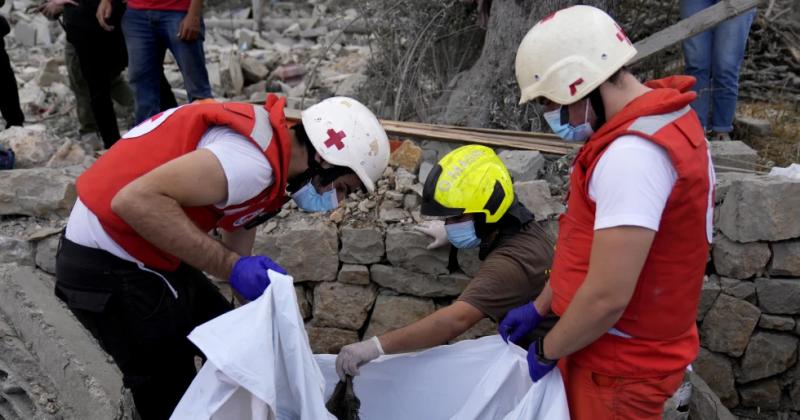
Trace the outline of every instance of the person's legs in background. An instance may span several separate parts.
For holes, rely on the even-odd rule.
[[[157,31],[157,18],[159,12],[127,8],[122,20],[122,27],[127,45],[129,61],[128,75],[136,100],[135,124],[139,124],[146,119],[161,112],[160,100],[161,96],[161,80],[163,76],[162,65],[166,47],[166,43],[160,40]]]
[[[6,128],[12,126],[22,126],[24,119],[24,115],[21,109],[17,87],[16,79],[10,63],[10,59],[5,49],[5,45],[4,41],[0,36],[0,93],[0,113],[6,122]]]
[[[168,42],[168,47],[173,55],[182,73],[189,102],[213,97],[206,67],[203,46],[205,26],[201,25],[201,32],[196,40],[187,42],[177,38],[180,30],[180,24],[186,13],[182,12],[162,11],[159,28],[161,36]]]
[[[177,101],[172,90],[171,86],[163,72],[163,67],[161,72],[160,93],[160,109],[162,112],[169,109],[174,108],[178,106]]]
[[[69,42],[65,42],[65,60],[67,67],[69,86],[76,98],[76,108],[79,125],[79,135],[94,133],[98,131],[90,105],[90,97],[88,87],[80,69],[79,61],[74,46]]]
[[[733,130],[733,122],[735,115],[739,88],[738,84],[739,74],[745,51],[749,32],[756,10],[752,10],[732,19],[723,22],[714,29],[711,58],[712,108],[710,126],[712,137],[729,137],[728,133]]]
[[[711,104],[711,57],[712,51],[713,29],[709,29],[686,40],[682,44],[686,66],[685,70],[687,74],[693,76],[697,81],[693,89],[698,95],[696,100],[692,103],[692,107],[696,112],[704,129],[708,127],[709,116]],[[684,19],[715,4],[718,0],[680,0],[680,17]]]

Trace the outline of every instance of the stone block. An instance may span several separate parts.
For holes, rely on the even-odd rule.
[[[692,372],[686,372],[692,387],[691,396],[689,406],[689,418],[693,419],[712,420],[736,420],[736,417],[726,408],[715,394],[703,380],[700,376]]]
[[[705,317],[700,331],[702,344],[711,351],[724,353],[736,357],[742,356],[748,344],[751,335],[760,317],[760,309],[749,303],[721,293]]]
[[[768,136],[771,132],[771,124],[769,120],[743,116],[736,116],[735,123],[737,132],[743,132],[750,135],[763,136]]]
[[[53,293],[54,279],[31,267],[25,267],[14,264],[0,265],[0,307],[27,345],[38,358],[40,368],[50,374],[60,403],[68,407],[72,414],[71,418],[88,419],[113,419],[132,418],[132,405],[124,396],[121,374],[109,356],[101,350],[97,343]]]
[[[402,268],[385,265],[372,265],[370,269],[371,280],[383,287],[391,289],[400,293],[423,297],[439,297],[458,296],[470,281],[469,277],[457,274],[449,274],[437,276],[413,272]]]
[[[435,275],[448,273],[449,253],[449,247],[442,247],[432,250],[425,249],[430,242],[430,237],[421,232],[407,228],[399,227],[387,229],[386,236],[386,250],[387,258],[393,265],[416,272]]]
[[[258,83],[266,80],[269,75],[269,69],[256,58],[247,56],[243,56],[241,59],[241,68],[242,74],[246,83]]]
[[[454,143],[431,140],[425,140],[420,143],[420,145],[423,151],[423,156],[424,160],[433,163],[437,162],[447,154],[459,146]]]
[[[336,279],[339,267],[337,230],[334,224],[330,222],[324,214],[319,215],[294,212],[284,219],[278,219],[277,228],[267,232],[266,225],[262,225],[257,232],[254,248],[254,255],[267,255],[287,270],[289,275],[293,276],[295,282],[312,281],[331,281]]]
[[[434,312],[435,308],[434,304],[431,300],[405,296],[397,296],[385,294],[380,294],[377,299],[368,327],[364,336],[366,338],[383,334],[389,331],[406,326]]]
[[[343,80],[339,84],[336,88],[335,93],[336,96],[340,96],[355,97],[362,85],[368,80],[367,76],[361,73],[355,73],[348,76]]]
[[[12,237],[4,236],[0,236],[0,264],[13,263],[30,266],[34,265],[34,253],[32,245],[28,241]]]
[[[514,182],[514,190],[519,201],[533,213],[537,221],[542,221],[565,212],[565,207],[559,200],[552,198],[550,191],[548,182],[543,180],[534,181]]]
[[[792,366],[797,361],[797,354],[798,338],[788,335],[760,331],[753,334],[741,363],[741,370],[737,372],[737,382],[745,383],[769,377],[784,372]]]
[[[469,248],[467,249],[459,249],[457,253],[457,260],[460,268],[467,276],[472,277],[479,271],[482,262],[479,258],[480,248]]]
[[[762,411],[776,410],[780,407],[781,389],[778,379],[768,379],[770,380],[760,381],[755,383],[740,387],[741,401],[741,406],[756,408]]]
[[[410,214],[405,210],[401,208],[380,208],[379,211],[379,219],[384,222],[389,223],[398,223],[410,218]]]
[[[760,242],[742,243],[735,242],[730,240],[723,235],[717,235],[714,239],[712,251],[712,255],[717,274],[724,277],[731,277],[737,279],[747,279],[763,273],[770,258],[771,254],[768,244]]]
[[[790,404],[788,404],[788,408],[796,411],[800,411],[800,381],[798,381],[793,384],[789,386],[788,393]]]
[[[360,286],[333,282],[320,284],[314,289],[313,321],[315,326],[340,328],[354,330],[359,330],[363,325],[374,302],[377,295],[377,289],[373,286]]]
[[[339,258],[343,263],[362,264],[370,264],[380,262],[385,252],[384,243],[384,236],[382,231],[375,227],[364,227],[344,226],[341,230],[341,235],[342,247],[339,253]]]
[[[699,303],[698,305],[697,318],[699,322],[703,322],[704,318],[714,303],[721,292],[721,285],[718,277],[714,276],[705,277],[702,287]]]
[[[800,237],[800,217],[797,217],[800,206],[800,181],[781,177],[767,177],[761,176],[733,182],[721,206],[718,227],[725,236],[732,240],[743,243],[758,241],[766,241],[775,242]]]
[[[796,323],[794,319],[790,317],[778,316],[774,315],[762,314],[758,326],[761,328],[774,330],[781,331],[786,331],[790,332],[795,329]]]
[[[84,167],[89,167],[93,161],[94,163],[94,158],[87,156],[86,152],[82,146],[70,140],[66,140],[56,150],[49,160],[47,162],[45,166],[49,168],[60,168],[77,165],[84,165]]]
[[[304,320],[310,318],[312,314],[312,306],[309,301],[308,296],[305,289],[302,285],[297,285],[294,287],[299,309],[302,317]]]
[[[21,169],[41,166],[47,162],[56,150],[54,141],[46,131],[46,128],[42,125],[32,125],[27,127],[12,127],[0,132],[0,145],[13,150],[15,154],[15,168]]]
[[[727,408],[733,408],[737,406],[739,401],[735,384],[734,373],[731,360],[727,357],[723,355],[714,353],[702,347],[696,359],[692,364],[694,371],[703,378],[703,379],[716,394]]]
[[[40,70],[36,77],[37,84],[41,87],[48,87],[57,82],[66,83],[65,78],[59,73],[59,67],[64,61],[60,58],[52,58],[47,60]]]
[[[338,281],[342,283],[357,285],[368,285],[370,282],[370,275],[369,270],[366,266],[362,265],[343,264],[338,275]]]
[[[733,279],[723,277],[720,280],[720,284],[722,289],[722,293],[748,302],[754,305],[757,305],[757,299],[755,283],[748,281]]]
[[[537,179],[540,172],[544,169],[546,162],[544,157],[539,151],[517,150],[503,150],[498,155],[505,165],[511,175],[514,182],[519,182],[532,181]]]
[[[773,256],[771,265],[769,271],[770,275],[777,276],[787,276],[800,277],[800,240],[794,240],[792,241],[778,242],[771,244]]]
[[[390,165],[403,168],[412,173],[416,173],[422,159],[422,149],[410,140],[405,140],[395,151],[391,153],[389,163]]]
[[[756,288],[757,293],[761,310],[769,314],[782,314],[795,315],[800,314],[800,279],[770,279],[763,278],[755,280]]]
[[[732,184],[736,181],[740,181],[749,178],[755,177],[755,175],[749,173],[735,172],[723,172],[716,174],[715,201],[717,205],[723,202],[726,195]]]
[[[26,21],[20,20],[14,25],[13,34],[15,39],[26,48],[32,47],[36,45],[36,27],[32,24]]]
[[[37,242],[36,244],[35,261],[36,266],[42,270],[52,275],[55,275],[56,259],[56,254],[60,239],[60,235],[53,235]]]
[[[421,197],[416,194],[413,193],[409,194],[405,194],[403,198],[403,208],[408,211],[411,211],[420,207],[422,201]]]
[[[418,176],[419,183],[424,185],[427,179],[427,178],[434,166],[434,164],[428,161],[422,161],[420,165]]]
[[[354,331],[336,328],[319,327],[306,325],[306,331],[309,338],[310,346],[314,354],[338,354],[341,348],[346,345],[359,341],[358,334]]]
[[[497,324],[488,317],[482,319],[466,331],[452,340],[451,343],[453,343],[465,340],[469,340],[497,334]]]
[[[69,175],[64,170],[58,169],[39,168],[35,169],[19,169],[2,171],[4,176],[0,176],[0,215],[48,216],[54,213],[66,216],[77,198],[73,176]]]
[[[414,186],[416,179],[415,175],[404,168],[400,167],[395,173],[395,185],[394,189],[399,192],[404,193],[414,192]]]
[[[735,168],[749,170],[754,170],[758,157],[757,152],[741,141],[716,141],[708,143],[712,155],[712,159],[715,165],[716,172],[727,172],[732,170],[724,168]]]

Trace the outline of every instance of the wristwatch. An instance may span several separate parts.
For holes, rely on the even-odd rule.
[[[536,351],[535,355],[537,360],[540,364],[547,365],[555,364],[559,360],[552,360],[545,357],[544,352],[544,336],[539,336],[536,341],[536,345],[535,347]]]

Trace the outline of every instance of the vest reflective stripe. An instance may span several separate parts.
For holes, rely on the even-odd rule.
[[[638,117],[628,128],[629,131],[634,131],[643,133],[651,136],[666,126],[666,125],[671,123],[683,116],[691,110],[691,106],[687,106],[680,110],[660,115]]]
[[[269,120],[269,114],[263,107],[254,107],[255,122],[249,137],[253,139],[259,146],[262,151],[266,151],[271,143],[273,136],[273,130]]]

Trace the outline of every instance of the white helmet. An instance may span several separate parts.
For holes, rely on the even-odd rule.
[[[563,9],[539,21],[524,37],[517,51],[515,66],[517,79],[521,92],[520,105],[541,96],[561,105],[569,105],[585,97],[627,63],[637,52],[621,28],[608,14],[594,7],[580,5]]]
[[[360,102],[348,97],[332,97],[310,107],[302,112],[302,121],[306,134],[320,156],[330,164],[348,167],[355,172],[369,192],[374,191],[376,182],[388,165],[390,150],[387,134],[374,114]]]

